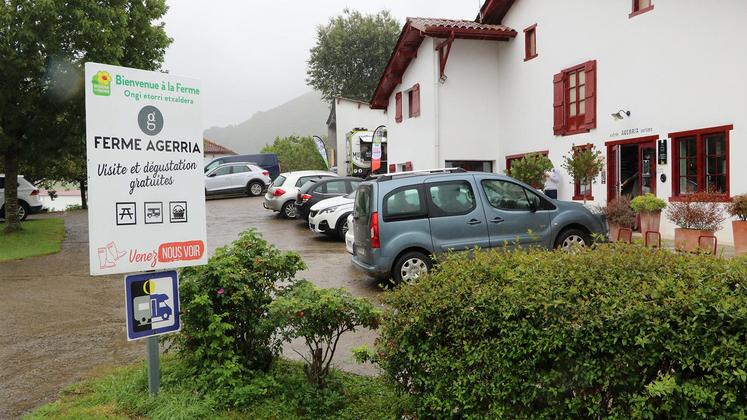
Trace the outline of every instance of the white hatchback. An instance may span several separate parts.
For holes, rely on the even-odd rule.
[[[296,212],[295,203],[299,189],[308,181],[329,177],[337,177],[337,174],[325,171],[316,171],[309,170],[305,171],[300,171],[283,173],[275,179],[269,187],[265,196],[263,204],[264,208],[272,211],[279,212],[283,217],[292,219],[295,218]]]
[[[28,181],[24,179],[22,175],[18,175],[18,194],[19,211],[18,215],[20,220],[25,220],[29,214],[34,214],[39,213],[42,209],[42,202],[39,194],[39,190],[32,184]],[[0,173],[0,219],[5,219],[4,202],[5,196],[5,175]]]
[[[355,192],[347,195],[335,197],[323,200],[313,205],[310,210],[309,217],[309,229],[315,232],[332,235],[336,235],[339,239],[343,240],[348,230],[348,215],[352,214],[355,195]]]

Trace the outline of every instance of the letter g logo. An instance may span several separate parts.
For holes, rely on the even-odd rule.
[[[141,109],[138,115],[138,124],[143,133],[149,136],[154,136],[160,133],[163,128],[164,120],[162,113],[155,106],[148,105]]]

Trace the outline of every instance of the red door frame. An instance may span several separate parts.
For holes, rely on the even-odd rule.
[[[652,166],[652,191],[655,195],[656,191],[656,142],[660,137],[657,135],[643,137],[621,140],[611,140],[606,142],[605,145],[607,148],[607,177],[608,183],[607,200],[608,204],[617,195],[616,186],[616,159],[613,158],[614,154],[613,147],[617,146],[634,144],[639,145],[638,161],[640,167],[641,161],[641,146],[651,143],[655,151]],[[642,174],[639,166],[638,177],[638,185],[642,187]]]

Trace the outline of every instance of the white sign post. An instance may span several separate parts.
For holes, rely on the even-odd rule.
[[[207,263],[206,236],[200,82],[196,80],[159,73],[86,62],[86,96],[87,162],[88,174],[90,274],[97,275],[167,269]]]
[[[206,264],[206,217],[204,187],[202,125],[200,107],[200,84],[197,80],[160,73],[94,63],[85,64],[86,140],[87,146],[89,242],[90,274],[95,275],[161,270]],[[172,290],[171,294],[158,293],[155,286],[160,280],[146,276],[139,288],[127,291],[128,295],[141,293],[127,301],[129,320],[136,311],[139,316],[138,325],[128,337],[147,335],[149,389],[152,395],[158,393],[160,383],[158,341],[154,332],[178,330],[178,289]],[[173,288],[177,287],[176,272],[170,272],[174,280]],[[130,276],[126,283],[138,280],[139,276]],[[169,324],[168,328],[152,329],[160,324]],[[137,310],[130,308],[137,302]]]

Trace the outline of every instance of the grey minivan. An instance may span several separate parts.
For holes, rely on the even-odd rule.
[[[457,251],[476,247],[485,248],[509,246],[539,246],[547,248],[569,248],[575,245],[590,245],[593,235],[607,236],[607,226],[603,216],[594,214],[580,203],[557,201],[510,177],[491,173],[468,172],[459,168],[384,175],[363,182],[358,187],[353,214],[354,243],[353,248],[353,262],[356,267],[375,277],[382,278],[392,277],[397,282],[413,280],[432,267],[430,256],[452,250]]]

